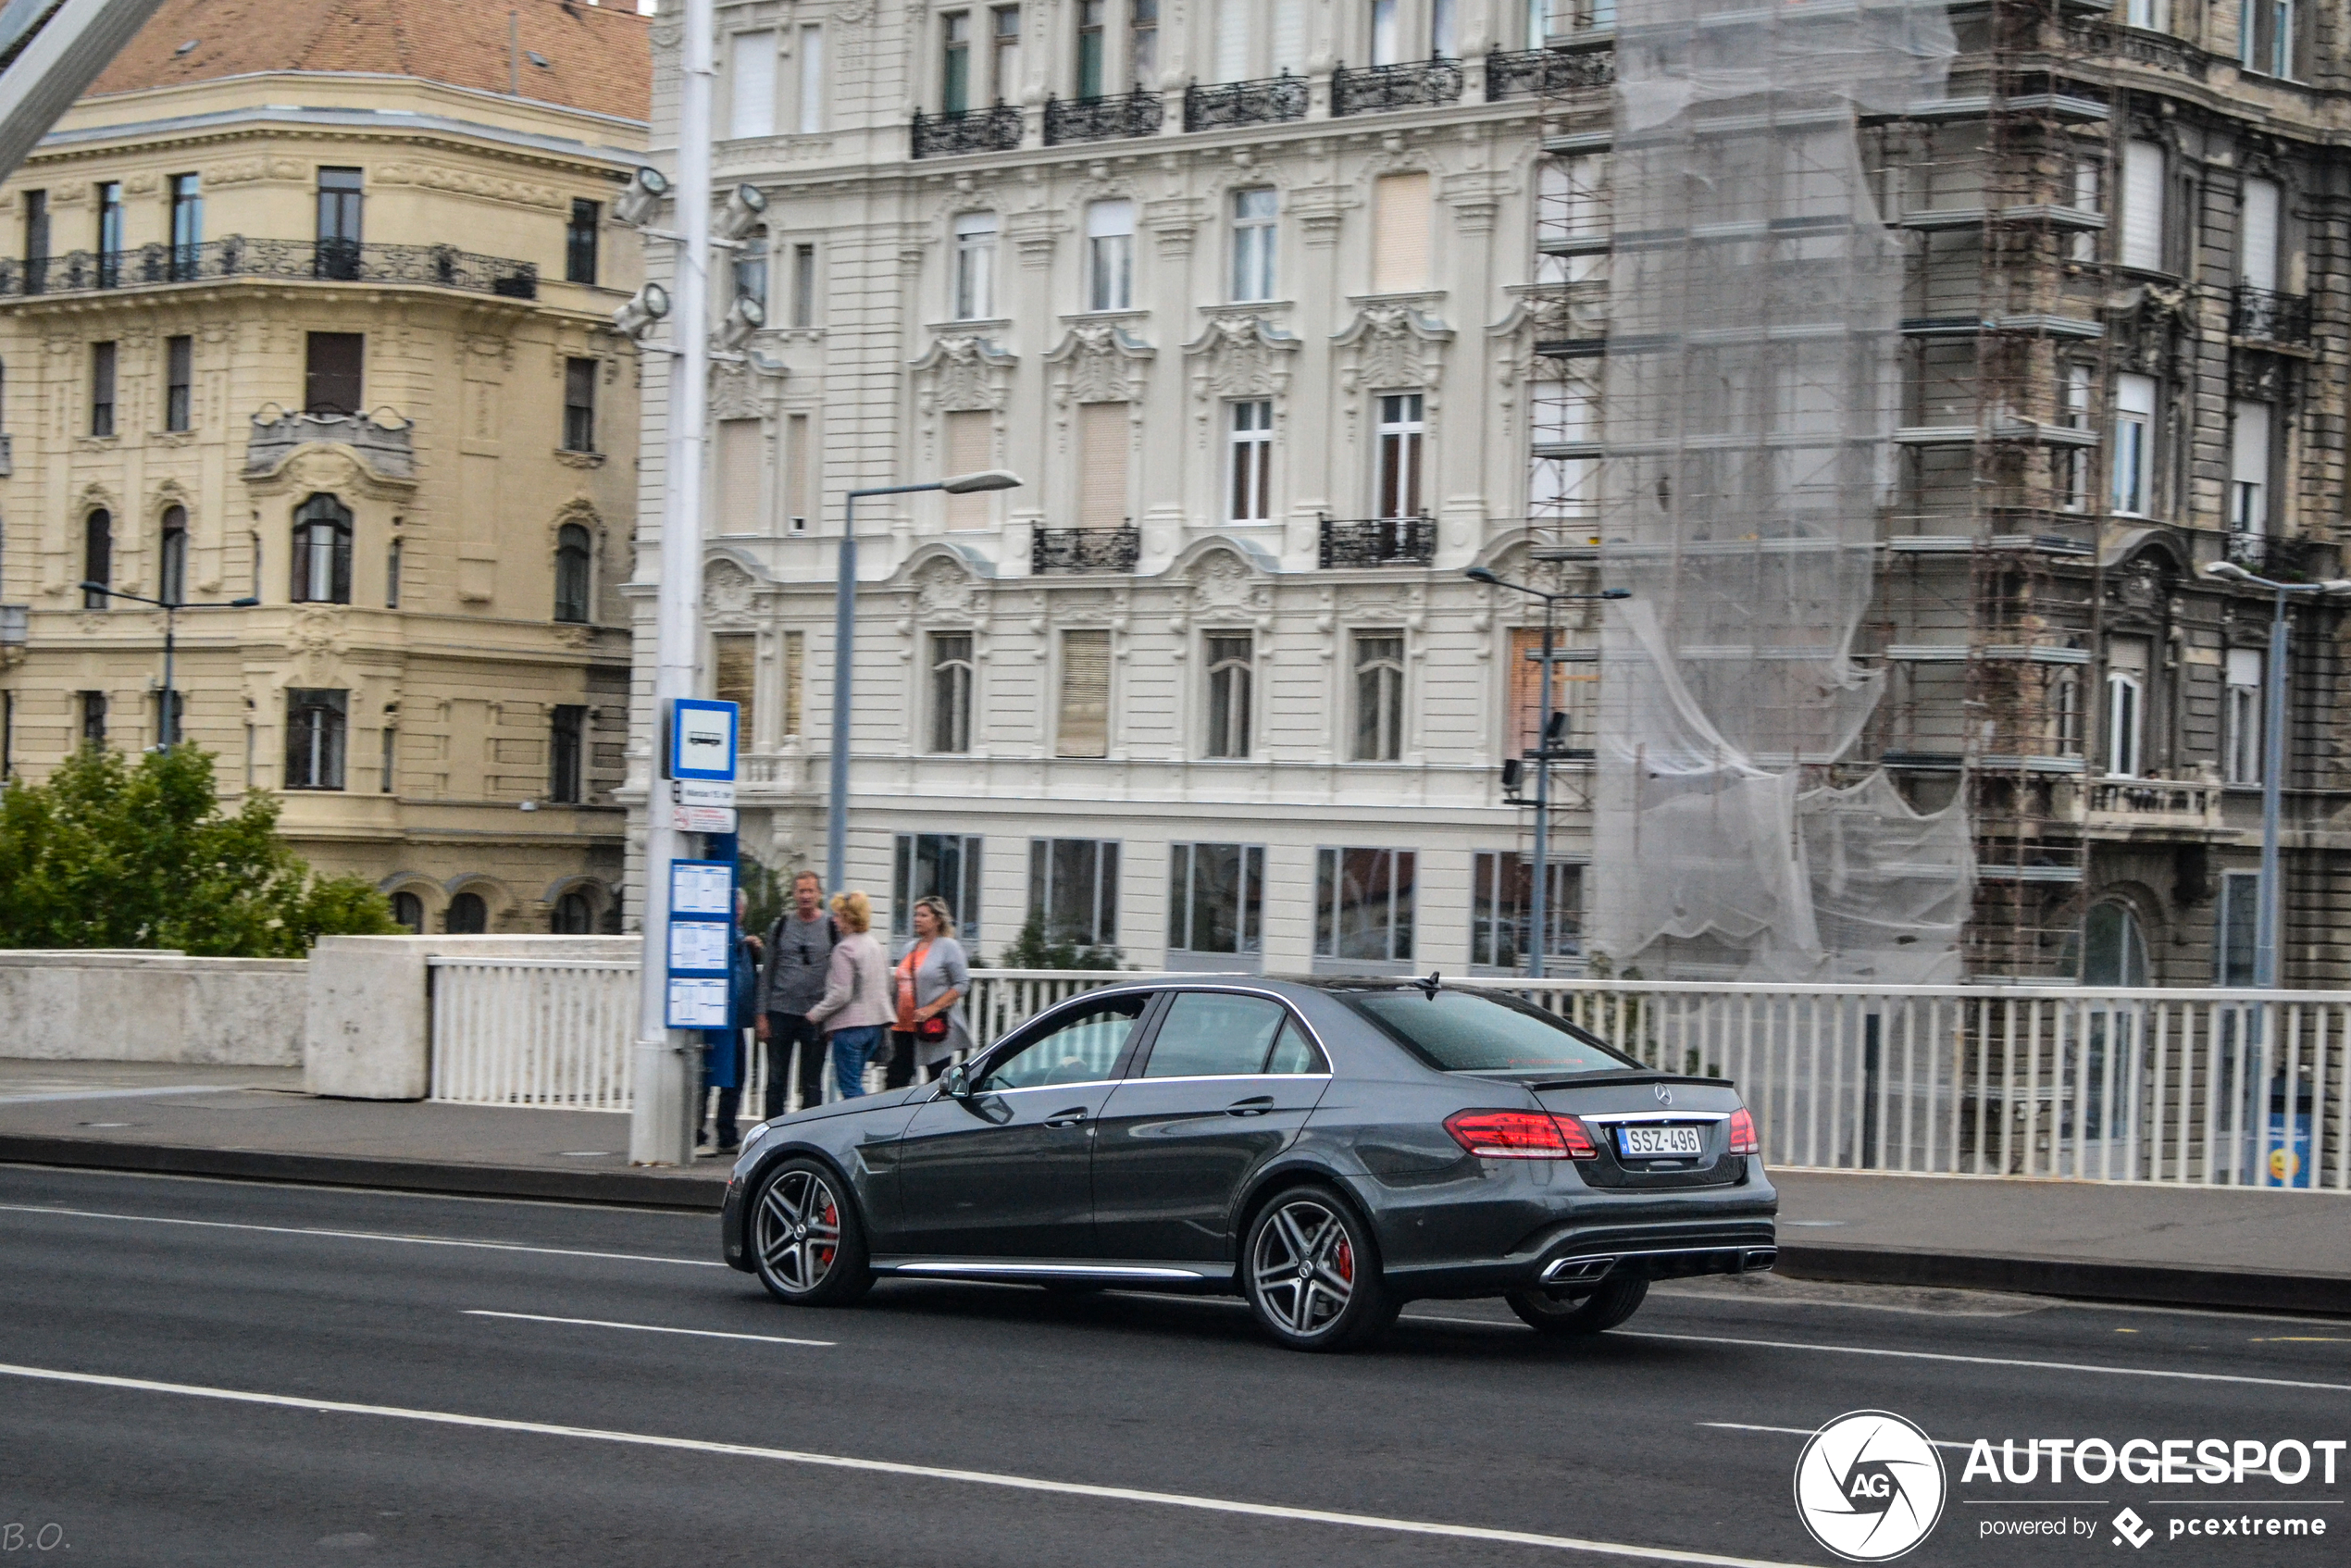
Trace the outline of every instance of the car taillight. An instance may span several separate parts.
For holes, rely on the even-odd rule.
[[[1444,1123],[1448,1131],[1469,1153],[1490,1158],[1552,1159],[1592,1159],[1598,1152],[1581,1124],[1572,1116],[1556,1116],[1545,1112],[1508,1111],[1470,1111],[1454,1114]]]
[[[1730,1117],[1728,1129],[1729,1152],[1735,1155],[1760,1155],[1760,1143],[1749,1110],[1743,1107],[1735,1111]]]

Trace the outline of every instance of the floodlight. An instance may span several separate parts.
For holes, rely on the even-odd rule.
[[[716,345],[720,352],[737,351],[765,324],[765,310],[758,299],[749,293],[739,296],[722,323],[716,340]]]
[[[747,182],[737,184],[715,220],[713,230],[714,237],[726,242],[739,241],[759,224],[768,205],[765,196],[754,186]]]
[[[2207,563],[2202,569],[2207,576],[2225,580],[2237,581],[2250,580],[2253,575],[2245,568],[2232,562],[2220,560]]]
[[[668,179],[657,169],[648,167],[639,167],[614,203],[614,215],[618,221],[630,227],[641,227],[653,218],[670,188]]]
[[[1007,470],[992,469],[954,476],[939,481],[939,488],[948,493],[958,494],[1018,488],[1024,483],[1016,475]]]
[[[1469,579],[1488,585],[1498,586],[1501,585],[1499,577],[1491,568],[1482,566],[1476,566],[1465,569],[1464,574]]]
[[[667,292],[658,283],[648,281],[612,317],[612,328],[616,332],[636,341],[641,341],[653,325],[668,314],[672,305]]]

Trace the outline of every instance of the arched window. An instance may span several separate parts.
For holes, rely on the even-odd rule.
[[[591,576],[592,553],[590,531],[579,524],[567,524],[559,529],[556,552],[554,619],[559,622],[586,623],[591,619]]]
[[[414,934],[423,935],[425,927],[425,913],[422,899],[417,894],[407,890],[393,893],[390,902],[394,921]]]
[[[353,525],[352,515],[331,495],[317,494],[307,499],[296,511],[292,538],[292,597],[294,602],[351,603],[350,588]]]
[[[108,605],[109,595],[98,590],[111,585],[112,547],[111,515],[106,509],[93,510],[85,518],[83,581],[97,586],[84,590],[84,608],[102,609]]]
[[[591,899],[584,891],[574,890],[564,893],[557,902],[551,920],[551,932],[560,935],[588,935],[594,931],[594,912]]]
[[[157,597],[168,604],[178,604],[185,602],[187,551],[188,547],[186,513],[182,507],[174,504],[164,511],[160,523]]]
[[[2144,987],[2149,983],[2147,952],[2138,921],[2131,909],[2121,902],[2109,901],[2094,905],[2086,915],[2084,927],[2082,981],[2084,986],[2105,988]]]
[[[484,900],[477,893],[467,891],[457,894],[450,902],[446,916],[446,932],[453,935],[483,934],[487,930],[487,909]]]

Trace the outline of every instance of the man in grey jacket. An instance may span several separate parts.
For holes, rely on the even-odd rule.
[[[769,1120],[783,1114],[785,1090],[793,1047],[799,1046],[798,1082],[802,1107],[821,1103],[827,1044],[821,1030],[805,1016],[825,994],[828,964],[840,933],[826,910],[820,877],[812,870],[802,870],[793,878],[791,905],[770,926],[756,1001],[756,1032],[768,1055],[764,1115]]]

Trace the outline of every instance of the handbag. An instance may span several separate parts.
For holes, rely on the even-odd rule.
[[[915,1039],[927,1043],[939,1041],[947,1038],[950,1031],[950,1023],[946,1014],[941,1013],[917,1020],[913,1033]]]

